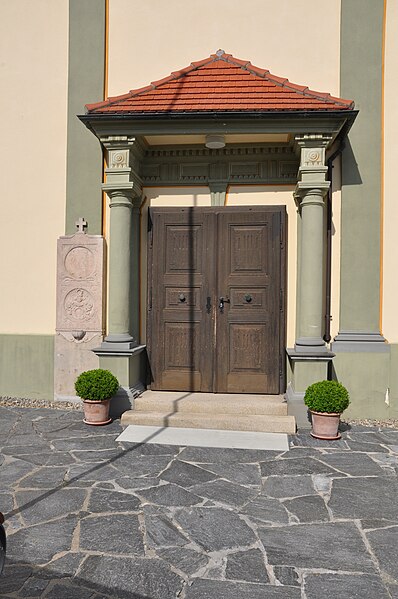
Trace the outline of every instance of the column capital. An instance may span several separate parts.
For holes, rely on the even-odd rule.
[[[124,148],[130,148],[135,147],[139,150],[144,151],[145,143],[141,137],[132,135],[118,135],[104,135],[99,138],[101,143],[107,150],[111,149]]]
[[[107,168],[105,168],[106,178],[106,183],[102,184],[102,189],[107,193],[113,190],[119,191],[123,189],[127,190],[131,187],[135,197],[141,197],[142,191],[141,166],[145,148],[144,143],[140,138],[132,136],[122,135],[109,135],[100,138],[101,142],[107,151]]]
[[[134,166],[134,163],[140,163],[144,156],[145,152],[145,142],[139,137],[123,135],[108,135],[100,138],[101,143],[106,149],[108,153],[108,165],[107,170],[111,171],[118,170]]]
[[[319,133],[315,134],[299,134],[295,135],[294,140],[294,148],[298,154],[302,149],[306,148],[310,149],[315,148],[327,148],[330,144],[333,138],[333,136],[327,133]]]
[[[332,135],[322,134],[310,134],[306,135],[295,135],[295,144],[296,150],[300,152],[300,165],[298,173],[298,184],[296,190],[296,194],[299,198],[304,196],[312,189],[318,189],[326,193],[330,185],[326,180],[328,169],[325,162],[326,149],[332,139]]]
[[[109,206],[112,207],[119,204],[119,206],[121,201],[124,204],[131,204],[131,207],[141,206],[142,190],[141,186],[133,181],[129,182],[121,183],[112,182],[102,184],[101,188],[108,196],[110,200]]]
[[[306,181],[298,181],[294,194],[295,203],[299,207],[300,205],[317,203],[323,205],[325,196],[326,196],[330,187],[330,181],[320,181],[316,182]]]

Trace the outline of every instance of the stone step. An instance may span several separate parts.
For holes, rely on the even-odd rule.
[[[138,425],[173,427],[243,431],[283,433],[294,434],[296,430],[295,418],[293,416],[271,415],[249,415],[223,414],[210,414],[175,412],[143,412],[135,410],[130,410],[123,413],[121,419],[121,423],[124,427],[131,424]]]
[[[166,392],[146,391],[134,401],[134,409],[138,412],[185,413],[198,414],[265,415],[274,415],[287,416],[287,403],[282,395],[253,395],[173,392]]]

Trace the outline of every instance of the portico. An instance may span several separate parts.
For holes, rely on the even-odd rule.
[[[137,384],[135,378],[142,375],[145,359],[145,336],[139,326],[140,287],[144,286],[139,266],[143,243],[143,229],[140,225],[140,208],[144,204],[146,187],[182,187],[204,185],[209,188],[209,205],[224,208],[228,188],[233,185],[248,186],[295,185],[296,218],[290,217],[289,227],[297,228],[297,247],[289,247],[287,251],[297,262],[296,290],[288,289],[295,295],[294,312],[287,315],[287,300],[283,280],[286,276],[286,265],[282,263],[277,293],[281,323],[288,317],[295,323],[295,343],[288,349],[285,327],[280,326],[277,349],[287,350],[288,364],[287,375],[285,357],[280,365],[281,393],[286,392],[291,405],[300,405],[305,387],[312,382],[327,377],[327,367],[333,356],[324,340],[326,239],[325,232],[325,199],[330,186],[326,161],[343,140],[356,115],[352,102],[311,91],[220,51],[213,55],[145,88],[87,107],[87,114],[80,118],[97,137],[107,153],[106,181],[101,185],[109,199],[108,317],[106,335],[101,345],[94,350],[102,363],[119,374],[123,372],[123,384],[127,389]],[[223,135],[226,145],[220,149],[206,149],[203,142],[207,134]],[[141,313],[148,307],[141,305]]]

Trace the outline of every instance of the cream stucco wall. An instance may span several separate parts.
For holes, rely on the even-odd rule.
[[[254,65],[268,69],[275,75],[286,77],[294,83],[307,85],[315,90],[339,95],[340,28],[340,0],[277,0],[254,0],[244,3],[240,0],[203,0],[199,3],[193,0],[111,0],[109,11],[109,32],[108,89],[109,95],[122,94],[133,88],[138,88],[210,55],[220,48],[238,58],[250,60]]]
[[[55,317],[56,239],[64,230],[66,167],[67,64],[68,36],[68,0],[0,0],[0,89],[0,112],[2,116],[1,151],[2,178],[0,216],[1,229],[0,240],[1,272],[0,317],[0,333],[19,334],[54,334]]]
[[[398,250],[397,241],[398,219],[398,206],[396,186],[396,167],[397,155],[398,121],[397,99],[398,93],[398,69],[397,65],[398,47],[398,3],[393,0],[387,0],[386,23],[385,56],[384,114],[384,233],[383,256],[383,297],[382,332],[389,342],[394,343],[398,342],[398,312],[397,308],[398,286]]]

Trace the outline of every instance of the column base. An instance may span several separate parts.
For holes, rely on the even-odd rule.
[[[101,346],[92,350],[96,355],[131,355],[138,351],[142,351],[146,346],[140,346],[135,342],[112,342],[104,341]]]
[[[296,340],[294,349],[296,353],[312,354],[324,354],[329,352],[329,350],[325,344],[324,340],[322,338],[314,337],[303,337]]]
[[[378,352],[383,353],[389,351],[389,345],[386,339],[379,332],[361,331],[341,331],[334,339],[331,345],[331,349],[335,352],[339,352],[343,351],[350,352]]]
[[[147,357],[144,351],[145,346],[139,346],[140,349],[129,355],[117,354],[99,354],[99,362],[100,368],[109,370],[117,377],[120,386],[118,392],[111,402],[110,414],[112,418],[118,418],[126,411],[134,408],[134,400],[146,389],[146,373]]]
[[[308,410],[303,401],[305,392],[308,386],[315,382],[328,379],[329,364],[332,360],[335,354],[328,350],[326,346],[323,352],[318,351],[313,352],[307,351],[307,353],[293,349],[286,349],[289,361],[288,368],[288,382],[287,391],[285,396],[288,404],[288,414],[295,416],[297,424],[299,428],[310,428],[311,424],[308,418]]]
[[[127,334],[111,334],[106,337],[99,347],[92,350],[97,355],[123,355],[127,356],[142,351],[146,347],[142,345],[139,345],[135,339],[131,335],[126,333]]]

